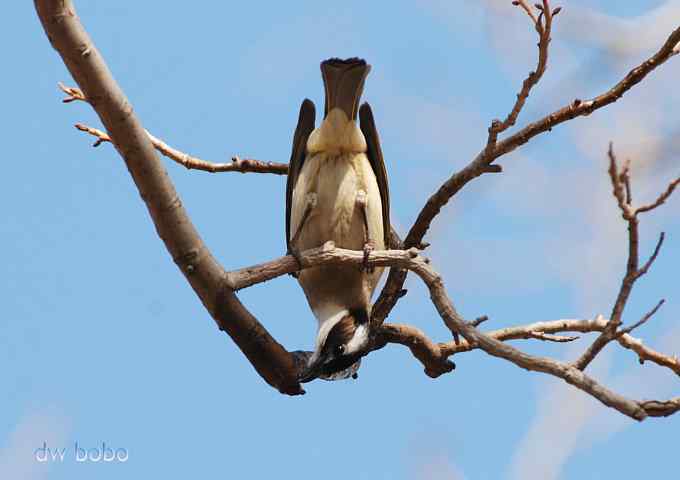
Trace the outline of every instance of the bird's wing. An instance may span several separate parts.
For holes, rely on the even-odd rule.
[[[290,227],[293,191],[304,162],[306,154],[306,146],[309,135],[314,130],[315,122],[315,105],[311,100],[305,99],[302,103],[296,128],[293,138],[293,142],[286,187],[286,243],[288,247],[291,236]]]
[[[375,126],[374,120],[371,108],[368,103],[363,103],[359,111],[360,127],[367,144],[367,156],[376,177],[381,198],[382,210],[383,228],[386,248],[390,248],[390,234],[391,228],[389,214],[389,191],[386,171],[377,130]]]

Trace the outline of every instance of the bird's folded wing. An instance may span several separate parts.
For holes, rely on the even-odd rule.
[[[383,228],[386,248],[390,248],[390,234],[391,228],[389,214],[389,191],[386,170],[380,145],[380,141],[374,120],[371,108],[367,102],[361,105],[359,112],[360,127],[367,144],[367,156],[377,180],[381,198],[382,208]]]
[[[293,142],[286,187],[286,244],[288,249],[291,236],[290,227],[293,190],[294,190],[296,182],[305,160],[307,140],[315,125],[315,107],[313,102],[306,98],[301,104],[298,121],[293,138]]]

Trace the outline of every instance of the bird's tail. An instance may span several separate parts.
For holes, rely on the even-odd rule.
[[[322,75],[325,88],[325,116],[334,108],[339,108],[344,111],[349,119],[355,120],[357,115],[359,101],[363,90],[364,82],[371,68],[363,59],[356,58],[352,58],[344,60],[336,58],[324,60],[321,64]]]

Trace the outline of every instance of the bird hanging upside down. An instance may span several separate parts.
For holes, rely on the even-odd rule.
[[[286,191],[286,238],[289,252],[298,258],[300,251],[321,246],[329,240],[342,248],[364,251],[364,265],[360,268],[349,266],[323,266],[299,271],[298,280],[318,321],[318,331],[315,350],[300,378],[303,383],[319,377],[330,381],[355,375],[369,342],[370,300],[384,269],[368,267],[368,260],[371,250],[388,248],[390,230],[387,176],[370,105],[364,103],[358,110],[358,104],[370,66],[364,60],[354,58],[346,60],[330,59],[320,63],[325,90],[324,120],[315,130],[315,106],[308,98],[303,101],[294,138]],[[359,113],[360,127],[355,122]]]

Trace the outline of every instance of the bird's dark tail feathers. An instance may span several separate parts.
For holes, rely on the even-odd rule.
[[[345,112],[348,118],[355,120],[357,115],[359,101],[363,90],[364,82],[371,68],[363,59],[356,58],[352,58],[344,60],[336,58],[324,60],[321,64],[322,75],[325,88],[325,116],[334,108],[340,108]]]

